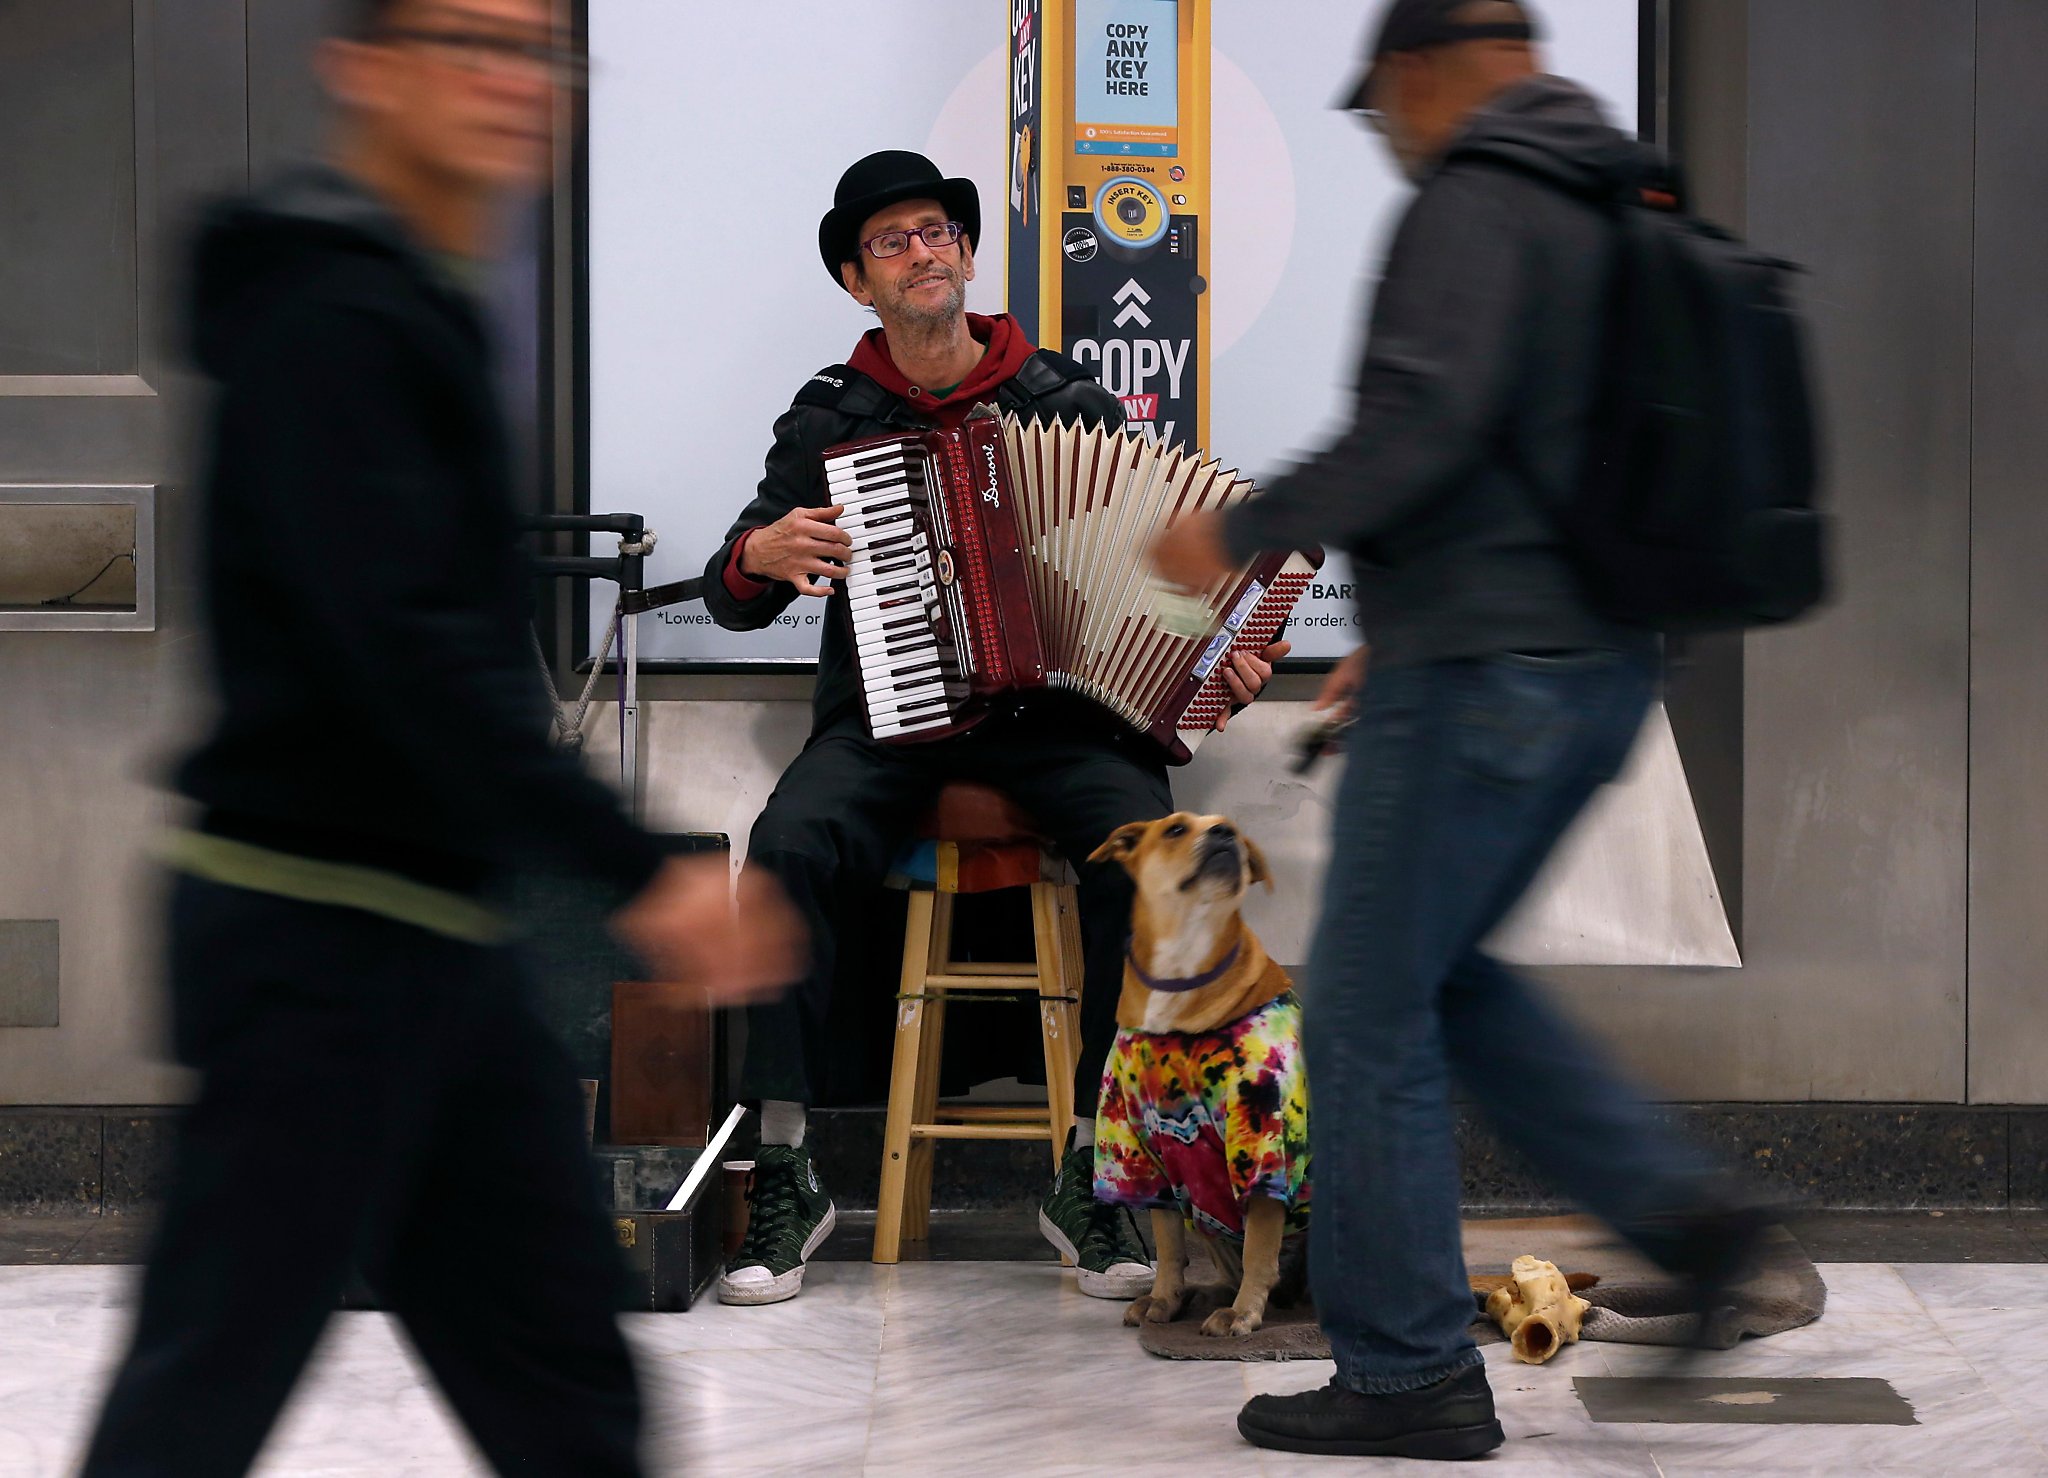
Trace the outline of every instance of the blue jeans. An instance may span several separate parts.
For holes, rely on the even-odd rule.
[[[1570,1195],[1625,1233],[1636,1219],[1684,1209],[1698,1199],[1701,1167],[1571,1024],[1479,945],[1517,902],[1584,803],[1622,767],[1656,688],[1654,658],[1617,652],[1452,660],[1371,674],[1349,739],[1321,917],[1305,988],[1304,1043],[1312,1090],[1311,1137],[1315,1184],[1310,1239],[1314,1296],[1343,1382],[1358,1390],[1384,1394],[1423,1387],[1481,1359],[1467,1332],[1475,1312],[1460,1246],[1461,1179],[1451,1102],[1453,1076],[1506,1140]]]

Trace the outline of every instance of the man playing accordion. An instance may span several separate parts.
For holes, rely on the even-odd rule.
[[[1099,706],[1049,690],[1006,704],[969,732],[898,746],[874,741],[864,720],[850,624],[838,609],[824,620],[811,735],[752,829],[748,861],[779,879],[811,928],[810,973],[774,1004],[751,1007],[741,1093],[761,1103],[762,1133],[745,1244],[726,1266],[719,1293],[726,1303],[776,1303],[800,1292],[805,1262],[831,1229],[834,1211],[804,1143],[804,1123],[822,1055],[835,963],[833,907],[842,878],[880,880],[922,811],[947,780],[995,784],[1030,812],[1077,868],[1085,964],[1076,1111],[1091,1116],[1113,1036],[1131,887],[1120,867],[1083,862],[1117,826],[1173,810],[1163,754]],[[833,281],[880,318],[847,360],[811,377],[776,424],[761,486],[707,566],[707,606],[721,626],[742,631],[766,626],[802,595],[844,603],[844,557],[851,543],[826,488],[823,452],[857,438],[955,428],[982,402],[1021,418],[1120,428],[1121,404],[1068,357],[1032,346],[1013,317],[968,315],[964,302],[981,228],[977,189],[914,153],[887,150],[861,160],[845,172],[819,231],[821,258]],[[1076,1264],[1082,1291],[1101,1298],[1133,1298],[1150,1287],[1151,1270],[1129,1215],[1093,1199],[1093,1122],[1084,1117],[1042,1207],[1041,1227]],[[1226,685],[1237,704],[1251,701],[1288,645],[1277,641],[1257,656],[1233,654]]]

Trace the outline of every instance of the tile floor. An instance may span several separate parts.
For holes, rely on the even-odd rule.
[[[1167,1363],[1141,1354],[1115,1306],[1083,1298],[1049,1262],[925,1262],[889,1268],[845,1262],[816,1264],[800,1300],[760,1310],[701,1305],[689,1314],[628,1316],[650,1395],[650,1452],[658,1472],[708,1474],[1074,1474],[1110,1471],[1236,1475],[1386,1471],[1400,1465],[1258,1453],[1235,1437],[1233,1414],[1248,1394],[1321,1384],[1328,1364]],[[1834,1262],[1822,1264],[1830,1310],[1819,1324],[1706,1359],[1697,1373],[1768,1377],[1883,1376],[1915,1407],[1920,1425],[1859,1427],[1594,1425],[1576,1397],[1573,1376],[1650,1374],[1663,1352],[1581,1343],[1541,1369],[1512,1364],[1504,1345],[1488,1347],[1489,1369],[1510,1442],[1483,1471],[1598,1475],[1837,1474],[2048,1475],[2048,1264]],[[123,1332],[135,1269],[101,1265],[0,1266],[0,1476],[65,1474]],[[274,1437],[259,1471],[275,1475],[452,1475],[483,1471],[384,1315],[338,1314],[314,1371]]]

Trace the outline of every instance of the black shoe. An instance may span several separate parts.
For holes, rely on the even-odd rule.
[[[1684,1313],[1694,1320],[1686,1350],[1729,1349],[1740,1336],[1730,1325],[1734,1312],[1730,1292],[1754,1274],[1766,1244],[1784,1218],[1780,1209],[1753,1201],[1718,1196],[1687,1212],[1649,1219],[1629,1231],[1651,1258],[1682,1281],[1685,1293]]]
[[[1341,1385],[1334,1376],[1327,1386],[1294,1395],[1266,1395],[1253,1398],[1241,1410],[1237,1425],[1242,1437],[1257,1447],[1304,1453],[1456,1460],[1480,1457],[1505,1443],[1483,1366],[1473,1365],[1420,1390],[1391,1394],[1364,1394]]]

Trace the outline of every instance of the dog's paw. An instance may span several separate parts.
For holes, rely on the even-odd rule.
[[[1236,1338],[1246,1336],[1258,1330],[1262,1324],[1262,1316],[1256,1313],[1240,1313],[1232,1307],[1224,1307],[1216,1310],[1205,1320],[1201,1328],[1202,1335],[1215,1338]]]
[[[1177,1318],[1182,1306],[1182,1298],[1178,1296],[1169,1298],[1147,1294],[1138,1298],[1127,1307],[1122,1322],[1128,1327],[1135,1327],[1146,1322],[1161,1324],[1171,1322]]]

